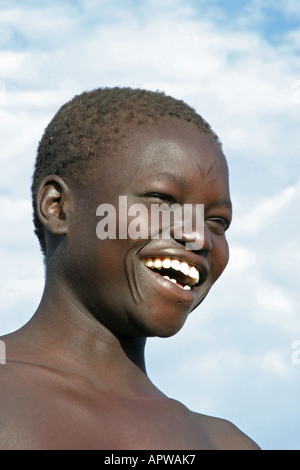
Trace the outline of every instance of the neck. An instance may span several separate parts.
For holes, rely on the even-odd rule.
[[[35,314],[28,324],[20,330],[20,334],[31,352],[28,360],[35,362],[40,362],[51,367],[67,370],[80,375],[86,375],[91,379],[100,381],[105,379],[105,385],[111,382],[112,387],[116,388],[116,382],[122,382],[123,389],[127,387],[139,389],[152,385],[146,374],[144,354],[146,338],[126,338],[110,330],[93,317],[81,306],[75,302],[67,290],[63,290],[58,282],[47,282],[41,302]]]

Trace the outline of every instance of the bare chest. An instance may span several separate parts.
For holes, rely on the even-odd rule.
[[[70,390],[61,389],[59,393],[48,390],[38,395],[23,396],[18,409],[8,409],[4,431],[9,447],[22,449],[84,449],[89,450],[96,449],[119,449],[123,450],[144,449],[194,449],[205,448],[209,445],[199,423],[193,418],[193,414],[180,404],[172,400],[155,398],[147,399],[132,399],[114,396],[104,393],[83,395]]]

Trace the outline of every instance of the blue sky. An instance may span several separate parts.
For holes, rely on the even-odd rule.
[[[292,343],[300,338],[299,307],[300,223],[299,219],[300,189],[299,139],[300,115],[300,8],[298,0],[275,1],[161,0],[0,1],[0,199],[2,210],[0,238],[0,299],[0,334],[15,330],[29,319],[37,306],[43,289],[43,267],[38,245],[33,234],[29,189],[37,144],[47,123],[62,104],[83,90],[116,85],[158,89],[186,101],[208,120],[221,139],[229,163],[232,197],[234,205],[234,220],[228,235],[231,251],[229,266],[201,307],[194,312],[181,332],[168,340],[154,339],[149,342],[147,350],[149,376],[162,390],[197,411],[230,419],[266,449],[300,449],[299,411],[300,365],[292,362]]]

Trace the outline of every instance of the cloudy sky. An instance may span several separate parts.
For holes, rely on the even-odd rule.
[[[230,419],[265,449],[300,449],[300,326],[299,317],[300,295],[299,273],[300,193],[300,8],[298,0],[46,0],[0,0],[0,192],[1,220],[0,243],[0,335],[15,330],[29,319],[38,305],[43,289],[43,266],[38,244],[34,237],[31,219],[30,184],[37,144],[47,123],[62,104],[83,90],[116,85],[160,90],[186,101],[208,120],[221,139],[229,162],[234,215],[234,221],[228,235],[231,251],[230,264],[203,304],[190,317],[183,330],[173,338],[150,340],[147,349],[148,371],[151,378],[163,391],[196,411]]]

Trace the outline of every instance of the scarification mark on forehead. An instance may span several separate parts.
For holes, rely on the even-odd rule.
[[[200,165],[200,163],[196,161],[197,166],[199,170],[202,181],[204,181],[208,183],[212,183],[218,179],[218,177],[215,173],[216,166],[212,163],[208,168],[204,166]]]

